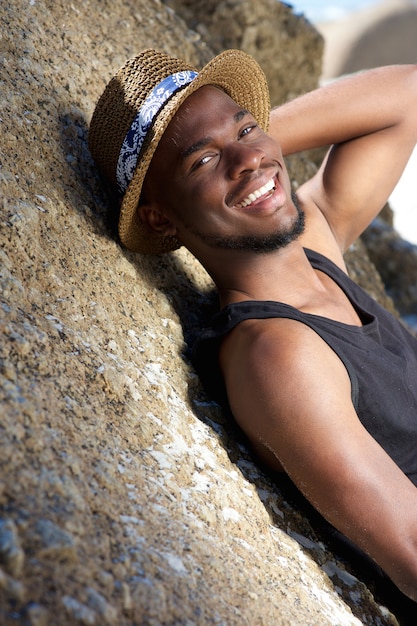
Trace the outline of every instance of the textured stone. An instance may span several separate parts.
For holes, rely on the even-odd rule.
[[[13,520],[0,520],[0,564],[11,576],[19,576],[22,572],[24,560],[24,553],[21,547],[18,535],[18,532]]]
[[[305,511],[290,502],[285,490],[255,463],[239,434],[216,405],[205,396],[188,360],[187,344],[213,305],[211,281],[184,249],[159,259],[141,258],[119,248],[105,219],[109,199],[88,153],[86,140],[89,118],[106,82],[124,60],[146,46],[161,46],[201,66],[212,54],[200,36],[158,0],[108,0],[74,3],[13,0],[0,7],[2,106],[1,131],[0,400],[0,518],[4,520],[0,582],[0,624],[64,626],[83,624],[151,625],[170,624],[324,625],[395,624],[395,618],[377,604],[358,572],[328,547]],[[296,183],[312,165],[307,157],[293,175]]]
[[[189,26],[202,35],[216,53],[228,48],[239,48],[254,56],[265,72],[270,89],[272,104],[276,105],[314,88],[321,73],[323,42],[323,38],[302,15],[295,15],[290,5],[276,0],[223,0],[207,0],[202,3],[197,3],[192,0],[166,0],[185,20]]]
[[[356,10],[350,12],[341,20],[322,22],[316,25],[325,38],[326,43],[323,61],[323,78],[327,80],[343,74],[351,73],[376,66],[403,63],[415,63],[417,51],[417,43],[415,35],[417,26],[417,8],[414,0],[380,0],[376,2],[368,3],[364,6],[357,5]]]
[[[402,239],[397,232],[381,219],[375,219],[364,235],[364,239],[371,259],[378,269],[387,291],[395,302],[398,309],[403,316],[417,315],[417,246]]]

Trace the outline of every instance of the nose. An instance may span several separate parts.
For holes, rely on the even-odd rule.
[[[228,153],[228,173],[231,179],[237,179],[244,173],[255,171],[259,168],[264,156],[264,152],[259,147],[238,142],[234,142],[229,148]]]

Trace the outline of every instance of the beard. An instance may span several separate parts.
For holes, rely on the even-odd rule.
[[[297,215],[295,220],[290,227],[264,235],[243,235],[228,237],[209,235],[204,237],[205,243],[216,249],[248,251],[255,252],[260,254],[273,252],[286,246],[299,237],[304,232],[305,224],[305,215],[299,204],[296,192],[292,191],[292,200],[297,211]]]

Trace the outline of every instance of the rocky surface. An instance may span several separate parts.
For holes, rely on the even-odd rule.
[[[259,3],[252,0],[207,0],[203,2],[196,2],[192,0],[166,0],[167,4],[176,10],[193,30],[200,34],[204,40],[210,42],[210,46],[216,54],[226,48],[238,48],[244,50],[256,58],[265,71],[270,90],[272,104],[277,105],[317,86],[317,79],[322,70],[323,38],[304,17],[296,16],[288,4],[272,0],[263,0]]]
[[[105,218],[108,199],[87,150],[87,128],[96,100],[113,72],[129,57],[145,46],[161,46],[201,66],[211,56],[211,44],[158,0],[106,0],[77,3],[14,0],[0,6],[0,46],[2,93],[1,132],[0,409],[0,624],[5,626],[136,625],[322,625],[396,624],[395,616],[374,600],[363,569],[352,566],[327,544],[307,510],[294,504],[287,489],[259,467],[224,414],[205,396],[187,359],[187,344],[212,303],[210,281],[195,261],[183,250],[156,260],[128,254],[113,239]],[[359,244],[351,254],[352,271],[380,298],[385,299],[379,279]],[[287,23],[297,24],[288,6],[277,10],[274,27],[284,41]],[[290,162],[296,184],[315,166],[305,157]],[[294,68],[302,65],[303,44],[294,49]],[[314,67],[318,69],[321,50],[318,42]]]
[[[379,272],[387,291],[390,295],[402,317],[416,323],[417,305],[417,246],[406,241],[385,221],[377,217],[361,237],[365,243],[369,255]]]
[[[415,63],[417,54],[417,39],[415,35],[417,27],[417,6],[415,0],[380,0],[350,13],[344,19],[319,23],[317,27],[325,40],[323,63],[323,78],[327,80],[338,76],[381,65],[401,63]]]

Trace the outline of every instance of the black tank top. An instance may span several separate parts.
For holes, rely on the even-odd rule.
[[[248,319],[289,318],[307,325],[319,335],[339,357],[345,366],[351,381],[352,401],[361,423],[417,487],[417,339],[412,336],[397,319],[382,307],[330,260],[316,252],[305,250],[312,267],[325,273],[339,285],[349,299],[362,321],[362,327],[345,324],[317,315],[304,313],[293,307],[283,303],[270,301],[246,301],[228,305],[214,316],[210,326],[203,331],[193,347],[192,360],[207,392],[219,403],[227,406],[227,395],[218,362],[218,352],[222,339],[240,322]]]

